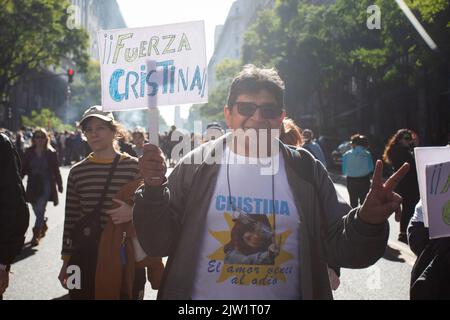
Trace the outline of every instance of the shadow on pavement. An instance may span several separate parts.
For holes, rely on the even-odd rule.
[[[51,300],[70,300],[70,298],[69,294],[67,294],[53,299]]]
[[[385,259],[390,261],[397,262],[405,263],[406,261],[404,258],[400,257],[402,254],[402,252],[400,250],[393,248],[388,245],[387,245],[385,253],[383,257]]]
[[[39,250],[35,249],[38,247],[33,247],[31,246],[31,242],[26,242],[28,243],[25,243],[23,248],[21,252],[15,259],[13,263],[13,264],[18,262],[27,258],[34,255]]]

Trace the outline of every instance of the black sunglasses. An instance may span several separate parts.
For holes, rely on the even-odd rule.
[[[410,136],[405,136],[402,138],[408,141],[413,139],[412,138],[411,136]]]
[[[46,136],[41,135],[38,135],[34,136],[34,139],[46,139]]]
[[[239,113],[243,116],[247,117],[251,117],[255,113],[257,109],[260,109],[261,115],[264,119],[275,119],[280,117],[283,111],[277,104],[273,103],[269,103],[261,105],[256,104],[251,102],[236,102],[235,104]]]

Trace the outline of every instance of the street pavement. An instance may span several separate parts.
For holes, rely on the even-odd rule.
[[[371,267],[366,269],[341,269],[341,284],[337,291],[333,292],[335,300],[404,300],[409,299],[409,287],[411,270],[415,260],[415,256],[406,244],[397,241],[397,237],[399,232],[399,223],[395,221],[393,214],[389,220],[390,226],[390,232],[388,244],[384,257]],[[339,194],[343,196],[346,201],[349,202],[349,196],[344,182],[342,178],[332,175],[334,181],[338,181],[335,186]]]
[[[55,208],[51,202],[47,207],[47,213],[49,229],[46,236],[38,247],[31,248],[29,243],[32,237],[31,229],[34,223],[34,215],[30,206],[30,225],[27,235],[24,250],[12,266],[12,274],[10,278],[10,285],[4,296],[4,300],[21,300],[26,299],[37,300],[68,299],[67,291],[61,287],[57,278],[62,262],[60,258],[64,217],[65,192],[59,195],[61,203]],[[338,290],[334,292],[335,299],[344,300],[355,299],[359,300],[364,299],[370,300],[409,299],[409,279],[411,270],[415,257],[407,246],[397,241],[398,225],[391,217],[390,222],[391,230],[389,244],[384,257],[373,266],[367,269],[354,270],[348,269],[341,269],[341,285]],[[348,194],[345,186],[345,182],[339,175],[331,174],[337,190],[348,202]],[[157,291],[151,289],[150,284],[147,282],[145,299],[150,300],[156,299]],[[61,167],[64,186],[66,185],[69,167]]]

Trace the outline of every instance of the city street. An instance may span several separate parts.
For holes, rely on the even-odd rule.
[[[30,248],[29,243],[32,236],[30,227],[28,231],[25,248],[12,267],[12,274],[10,280],[10,286],[3,298],[7,300],[28,299],[38,300],[59,299],[67,299],[67,292],[61,287],[57,278],[61,264],[60,255],[64,215],[65,194],[60,196],[60,204],[56,207],[49,203],[47,207],[47,216],[49,220],[49,229],[46,236],[37,248]],[[334,293],[335,299],[343,300],[356,299],[409,299],[409,280],[411,268],[414,261],[414,256],[407,246],[397,241],[398,225],[391,217],[390,223],[391,229],[389,245],[383,258],[370,268],[359,270],[342,269],[341,284],[340,288]],[[341,178],[333,175],[337,191],[348,200],[347,190]],[[156,299],[156,293],[147,282],[145,299],[149,300]],[[62,167],[61,171],[65,187],[69,170],[68,167]],[[31,217],[30,226],[34,223],[34,216],[30,208]]]
[[[140,241],[151,255],[171,255],[160,299],[220,300],[323,299],[349,300],[397,300],[450,299],[449,259],[450,205],[450,1],[422,0],[373,1],[369,0],[192,0],[138,1],[116,0],[0,0],[0,170],[0,297],[6,300],[67,300],[71,298],[58,279],[62,264],[61,251],[73,254],[68,272],[68,286],[79,289],[81,297],[95,297],[142,298],[143,282],[134,264],[155,267],[135,241],[125,241],[132,231],[122,229],[131,218],[130,208],[121,201],[102,218],[118,225],[100,230],[96,212],[116,197],[131,203],[137,177],[143,176],[150,185],[159,186],[171,172],[170,202],[159,200],[160,188],[145,191],[134,207],[134,221]],[[276,137],[287,147],[279,146],[287,161],[274,162],[278,175],[265,179],[273,168],[266,163],[278,148]],[[32,202],[38,219],[29,203],[30,218],[25,244],[20,253],[27,220],[26,205],[19,189],[22,176],[27,199]],[[346,214],[343,202],[337,203],[333,186],[342,199],[356,207],[365,198],[363,209]],[[375,263],[366,269],[341,269],[338,280],[325,265],[363,266]],[[58,206],[46,203],[47,231],[44,224],[44,204],[63,187]],[[147,281],[143,300],[156,300],[158,293]],[[193,161],[167,170],[191,152]],[[134,160],[116,155],[119,151],[142,159],[138,169]],[[411,223],[410,244],[420,259],[410,249],[405,228]],[[94,241],[103,234],[97,260]],[[88,156],[87,161],[75,167],[68,180],[71,165]],[[267,167],[239,166],[257,161]],[[160,277],[147,272],[156,287]],[[327,178],[318,163],[330,170]],[[161,149],[145,146],[146,142],[159,145]],[[161,257],[156,257],[161,272]]]

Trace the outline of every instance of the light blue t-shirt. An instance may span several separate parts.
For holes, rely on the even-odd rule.
[[[342,166],[343,175],[349,177],[364,177],[368,175],[374,171],[373,161],[370,152],[361,146],[357,146],[348,151],[343,155],[343,159]]]

